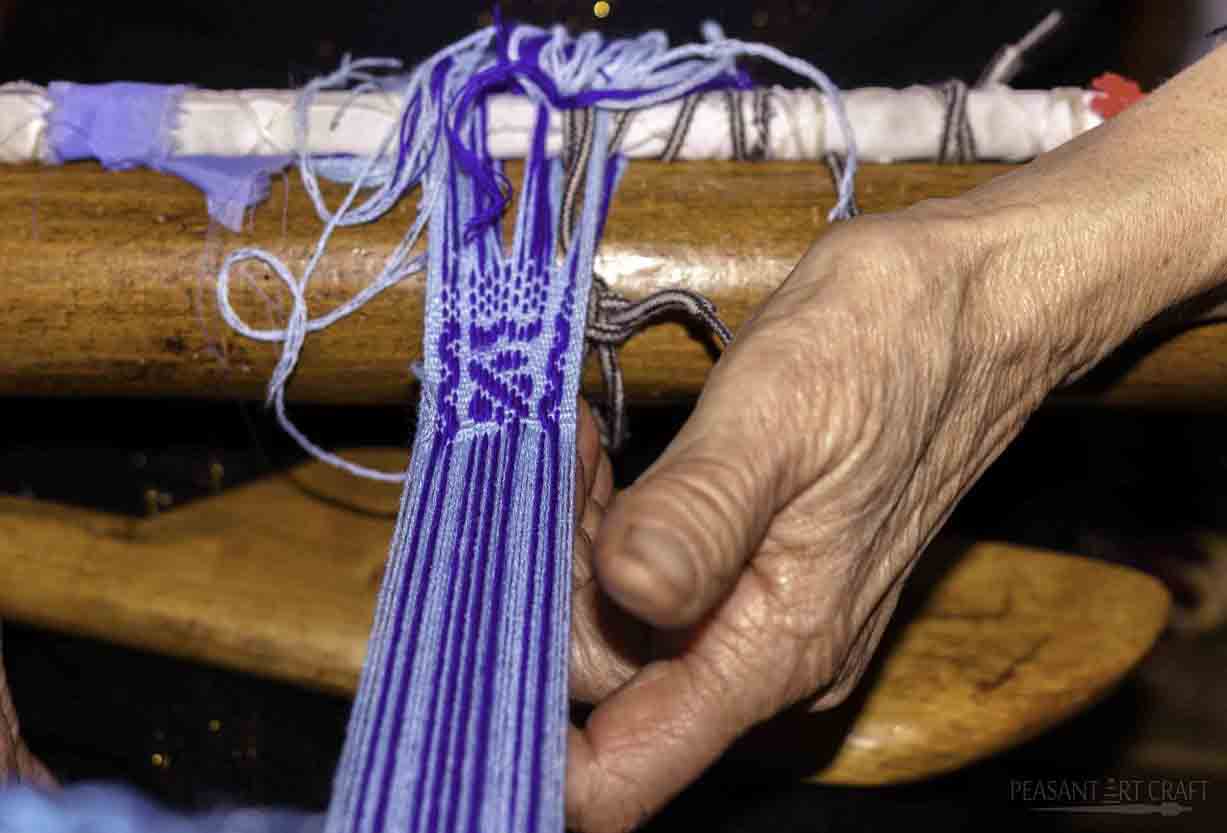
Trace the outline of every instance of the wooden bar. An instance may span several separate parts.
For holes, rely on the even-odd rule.
[[[316,462],[144,520],[0,495],[0,616],[223,666],[336,693],[353,694],[364,657],[373,608],[399,501],[398,486],[361,481]],[[1112,688],[1150,649],[1166,622],[1170,597],[1159,581],[1131,569],[1071,556],[990,542],[971,544],[946,540],[933,544],[910,581],[908,591],[870,671],[850,702],[832,712],[792,714],[746,751],[758,770],[780,765],[830,783],[883,784],[914,780],[952,770],[1021,742],[1081,710]],[[347,457],[388,469],[405,466],[407,449],[346,451]]]
[[[218,317],[213,291],[215,270],[226,253],[247,244],[269,248],[297,268],[303,264],[321,228],[295,175],[274,181],[271,198],[253,214],[250,229],[235,235],[209,223],[201,194],[177,179],[147,172],[105,173],[92,164],[57,167],[20,167],[0,169],[0,395],[260,397],[277,356],[274,346],[235,336]],[[828,174],[813,164],[678,163],[633,163],[616,198],[598,266],[616,288],[632,296],[680,284],[706,292],[735,329],[784,278],[823,226],[835,194]],[[418,277],[388,292],[358,314],[309,340],[289,393],[296,400],[354,403],[406,402],[410,394],[409,364],[420,356],[423,281]],[[1218,408],[1227,404],[1227,326],[1206,324],[1125,357],[1080,390],[1079,396],[1103,402]],[[634,339],[623,350],[628,394],[639,402],[690,397],[699,390],[712,363],[711,349],[671,322]],[[308,295],[315,315],[342,303],[373,277],[412,219],[411,198],[378,223],[338,233]],[[866,165],[859,178],[858,201],[868,212],[900,208],[927,197],[953,196],[1003,172],[1008,166]],[[264,328],[285,319],[288,295],[266,269],[252,265],[240,270],[233,295],[244,318]],[[342,189],[328,188],[334,206]]]

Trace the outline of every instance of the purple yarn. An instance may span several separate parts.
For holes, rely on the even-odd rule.
[[[47,137],[50,157],[56,164],[83,159],[97,159],[109,170],[126,170],[145,164],[156,168],[173,153],[172,133],[177,124],[181,100],[188,87],[119,82],[96,85],[55,82],[47,87],[52,106],[48,116]]]
[[[594,108],[604,102],[626,102],[657,92],[660,88],[621,89],[615,88],[587,89],[568,96],[561,93],[556,83],[540,66],[540,54],[551,38],[546,33],[522,39],[519,59],[513,61],[510,56],[511,32],[514,26],[506,23],[496,10],[496,45],[495,64],[474,75],[463,87],[447,129],[452,155],[463,172],[473,180],[477,208],[466,229],[466,240],[471,240],[476,231],[497,221],[510,201],[511,189],[509,183],[495,167],[489,157],[467,146],[460,137],[457,125],[464,123],[475,103],[498,91],[524,92],[521,81],[530,81],[555,110]],[[694,87],[693,92],[732,88],[747,89],[753,85],[746,72],[739,70],[733,73],[726,73]],[[574,43],[563,50],[574,54]]]
[[[178,176],[204,191],[210,215],[231,230],[240,231],[246,210],[267,197],[270,175],[285,168],[292,159],[288,156],[255,157],[174,156],[173,132],[177,125],[182,98],[189,87],[120,82],[96,85],[56,82],[48,86],[52,107],[48,117],[48,142],[50,158],[57,164],[84,159],[96,159],[109,170],[127,170],[140,166]]]
[[[595,253],[625,160],[609,157],[613,110],[653,105],[693,93],[749,84],[732,57],[748,53],[788,66],[837,97],[838,92],[820,72],[764,46],[724,40],[713,25],[706,44],[670,51],[661,35],[614,43],[509,25],[499,21],[444,51],[410,75],[394,153],[356,166],[335,158],[329,164],[355,181],[348,197],[335,212],[323,205],[310,157],[302,156],[304,180],[327,225],[301,277],[268,252],[246,248],[230,255],[218,276],[219,302],[227,322],[250,338],[286,344],[269,390],[276,408],[303,341],[421,267],[414,246],[428,227],[424,360],[418,373],[423,391],[414,451],[360,683],[326,821],[326,833],[560,833],[563,828],[571,549],[574,532],[576,400]],[[237,225],[247,204],[261,197],[260,177],[285,159],[224,160],[172,156],[170,138],[179,89],[120,84],[111,90],[58,87],[53,152],[60,161],[92,154],[117,169],[141,164],[181,175],[209,192],[211,212]],[[409,189],[422,185],[420,214],[369,290],[319,319],[308,316],[304,290],[335,229],[380,217]],[[514,234],[507,252],[500,218],[512,188],[487,146],[489,97],[500,90],[523,93],[537,105]],[[224,294],[230,266],[247,259],[262,260],[295,293],[294,330],[255,330],[232,313]],[[205,819],[174,820],[136,799],[66,792],[67,807],[43,806],[45,819],[77,807],[99,833],[215,833]],[[562,161],[545,156],[551,118],[570,108],[592,108],[579,179],[567,181],[566,203],[581,209],[565,254],[557,252],[564,184]],[[367,69],[386,62],[352,62],[313,84],[305,94],[354,82],[378,83]],[[307,441],[278,409],[278,419],[307,450],[336,466],[349,465]],[[255,812],[258,833],[307,833]],[[383,183],[366,204],[354,201],[373,176]],[[850,172],[841,183],[841,201],[851,197]],[[853,149],[845,112],[836,113]],[[0,822],[8,805],[0,792]]]
[[[246,210],[268,197],[271,175],[286,168],[293,161],[289,155],[277,156],[226,157],[200,155],[196,156],[172,156],[153,168],[177,176],[201,189],[205,193],[209,215],[232,231],[241,230]]]

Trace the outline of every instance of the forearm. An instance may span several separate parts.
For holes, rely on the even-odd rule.
[[[1042,333],[1054,365],[1054,384],[1080,375],[1163,310],[1212,289],[1227,280],[1227,49],[1219,49],[1147,98],[1099,128],[1020,169],[960,198],[953,210],[972,221],[975,254],[980,260],[974,292],[1003,321],[1014,315],[1025,330]]]

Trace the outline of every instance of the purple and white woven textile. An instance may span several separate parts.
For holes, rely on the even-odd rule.
[[[306,187],[326,225],[315,252],[299,275],[271,253],[244,248],[229,255],[218,276],[217,296],[225,321],[249,338],[282,343],[282,355],[269,386],[269,402],[288,431],[320,459],[358,471],[303,438],[286,415],[284,393],[305,340],[405,277],[426,269],[426,322],[418,430],[359,689],[324,825],[325,833],[562,833],[568,707],[567,678],[578,390],[594,257],[625,159],[613,152],[618,115],[710,91],[745,86],[735,59],[749,54],[775,61],[813,82],[837,103],[840,92],[816,69],[764,46],[731,41],[709,26],[706,42],[671,49],[660,32],[618,41],[499,23],[450,47],[414,69],[406,83],[403,112],[377,152],[355,168],[353,189],[336,210],[325,205],[315,178],[317,162],[302,141],[298,159]],[[306,286],[337,229],[379,219],[410,189],[421,188],[417,217],[378,277],[351,301],[316,319],[308,311]],[[493,95],[522,95],[535,111],[511,241],[504,241],[501,221],[513,188],[489,146],[488,104]],[[244,260],[258,260],[283,282],[294,303],[284,329],[255,329],[240,319],[228,302],[231,269]],[[299,134],[304,138],[311,101],[322,91],[356,84],[354,96],[380,81],[374,73],[389,61],[347,62],[340,72],[309,84],[301,96]],[[74,830],[149,830],[117,792],[110,816],[95,793],[90,815],[98,824]],[[570,109],[586,113],[583,141],[561,157],[548,149],[551,122]],[[851,212],[856,146],[841,106],[837,116],[849,152],[833,217]],[[428,233],[426,258],[413,253],[422,233]],[[47,820],[74,807],[47,804]]]

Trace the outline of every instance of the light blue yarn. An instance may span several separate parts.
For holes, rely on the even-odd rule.
[[[91,784],[67,787],[58,792],[48,793],[23,786],[10,787],[0,792],[0,833],[320,833],[324,827],[322,814],[276,809],[249,809],[217,810],[193,816],[186,816],[166,810],[124,786],[112,784]]]
[[[217,296],[222,316],[237,332],[259,341],[282,344],[282,352],[269,384],[268,400],[283,428],[311,455],[354,474],[390,481],[405,480],[405,474],[378,472],[354,465],[316,446],[293,425],[286,412],[285,390],[307,337],[356,311],[381,292],[428,267],[426,257],[411,255],[428,223],[438,223],[453,159],[443,132],[461,88],[478,72],[491,67],[494,27],[465,38],[414,69],[403,82],[405,101],[400,122],[382,141],[379,151],[361,163],[349,192],[334,212],[326,205],[318,184],[319,165],[307,153],[307,112],[318,91],[353,86],[354,93],[391,83],[377,73],[401,69],[399,62],[380,59],[345,61],[337,72],[308,84],[299,98],[297,116],[299,166],[304,185],[325,227],[300,276],[270,252],[254,248],[239,249],[226,259],[218,275]],[[609,111],[641,108],[677,99],[733,71],[736,58],[748,54],[770,60],[812,81],[826,93],[847,142],[848,158],[832,219],[848,216],[856,167],[855,141],[837,88],[817,69],[767,46],[725,39],[715,26],[704,28],[708,43],[671,49],[660,32],[607,45],[594,33],[571,39],[561,27],[550,30],[538,63],[564,96],[597,89],[653,90],[621,100],[606,100],[596,109],[593,171],[600,167],[610,136]],[[272,810],[225,811],[187,817],[168,812],[124,788],[98,784],[45,795],[21,786],[0,791],[0,833],[319,833],[320,815]],[[558,438],[553,440],[537,429],[527,432],[519,455],[508,453],[497,470],[497,451],[491,451],[489,470],[500,476],[526,470],[532,460],[549,456],[557,466],[550,499],[528,492],[516,474],[510,500],[489,498],[495,512],[508,519],[507,541],[524,550],[534,522],[527,507],[535,500],[541,512],[557,512],[554,587],[558,591],[552,608],[506,609],[504,619],[482,618],[486,628],[512,627],[525,615],[549,634],[550,686],[531,695],[565,716],[565,686],[570,551],[577,365],[567,366],[566,394],[557,406]],[[408,190],[422,187],[416,218],[376,278],[346,303],[326,315],[311,318],[306,291],[333,233],[340,227],[375,221],[387,213]],[[284,283],[294,303],[285,328],[258,329],[241,320],[228,301],[233,268],[249,259],[265,265]],[[414,453],[415,478],[405,490],[384,589],[389,594],[416,571],[438,578],[447,576],[430,546],[407,549],[410,495],[445,475],[429,470],[427,456]],[[564,736],[545,737],[553,762],[543,775],[552,805],[542,816],[541,829],[561,830]],[[590,174],[574,252],[582,251],[589,273],[598,230],[603,178]],[[377,679],[397,662],[390,645],[378,637],[394,618],[390,604],[380,601],[363,681]],[[355,702],[351,736],[378,746],[392,743],[365,709],[371,696],[367,682]],[[505,779],[526,779],[523,765],[504,751],[495,761],[491,793],[506,789]],[[422,608],[437,628],[455,621],[466,635],[471,624],[446,614],[438,593]],[[513,553],[505,589],[512,595],[525,592],[533,580]],[[423,370],[423,408],[434,413],[438,371],[429,354]],[[464,510],[449,492],[445,512],[436,520],[453,540]],[[527,731],[500,699],[492,715],[500,733]],[[493,830],[488,817],[498,809],[461,794],[457,808],[480,813],[483,833]],[[407,710],[421,720],[436,692],[416,687]],[[444,60],[455,62],[446,74],[440,107],[429,92],[433,74]],[[546,34],[545,30],[516,26],[507,50],[514,60],[527,37]],[[414,811],[398,791],[389,818],[400,821]],[[522,638],[508,647],[512,659],[543,648]],[[579,354],[583,328],[574,327],[565,346],[571,359]],[[331,808],[336,829],[348,829],[345,799]],[[537,104],[548,105],[546,92],[525,80],[524,93]],[[493,434],[469,426],[463,441],[487,444]],[[438,334],[438,305],[428,305],[426,331]],[[448,479],[452,492],[475,480],[458,471]],[[355,770],[340,767],[337,786],[345,789]],[[405,125],[415,93],[419,93],[417,118]],[[427,638],[423,656],[429,659],[442,650]],[[554,171],[552,199],[557,202],[560,172]],[[504,589],[490,577],[491,598]],[[516,824],[507,833],[538,833]],[[401,772],[399,783],[410,783],[418,776]],[[504,685],[496,696],[503,698],[516,687]],[[406,733],[406,749],[421,741]],[[520,239],[530,211],[521,214]],[[425,772],[420,778],[439,779],[439,772]],[[572,301],[581,313],[586,296]],[[457,657],[470,649],[462,639]],[[475,766],[461,755],[460,766]]]
[[[276,256],[259,248],[235,250],[222,264],[217,281],[218,306],[225,321],[237,332],[255,340],[282,344],[282,351],[268,385],[267,400],[281,426],[310,456],[358,476],[389,482],[403,482],[406,473],[381,472],[346,461],[316,445],[295,426],[286,413],[284,394],[307,336],[351,315],[380,293],[425,269],[425,258],[410,256],[436,204],[438,180],[429,177],[432,156],[444,152],[439,132],[450,113],[436,111],[427,93],[432,72],[445,60],[454,60],[471,74],[491,66],[490,46],[497,32],[492,26],[470,35],[419,65],[404,84],[404,101],[397,125],[360,169],[349,166],[354,185],[335,212],[328,209],[319,186],[317,165],[308,152],[308,112],[319,91],[355,86],[353,94],[387,84],[375,71],[401,69],[400,62],[389,59],[344,60],[338,71],[309,83],[301,93],[296,108],[296,135],[302,183],[325,227],[300,277]],[[814,83],[826,96],[846,141],[847,155],[830,221],[849,218],[854,198],[854,182],[858,164],[855,139],[839,88],[819,69],[768,45],[725,38],[717,23],[704,24],[706,43],[670,48],[663,32],[653,32],[608,44],[591,31],[572,39],[562,26],[553,27],[539,57],[540,64],[565,96],[598,87],[655,90],[629,99],[602,101],[599,108],[611,110],[640,109],[675,100],[734,70],[737,57],[754,56],[775,63]],[[421,203],[412,225],[377,277],[353,298],[322,317],[310,318],[305,292],[336,228],[371,222],[385,215],[407,191],[422,187]],[[229,300],[230,273],[237,264],[253,259],[266,265],[288,289],[293,302],[285,328],[259,329],[250,326],[236,314]],[[422,108],[411,144],[400,149],[400,126],[415,92],[421,93]],[[516,59],[525,38],[543,35],[547,30],[518,25],[512,33],[508,53]],[[387,177],[389,155],[395,146],[408,162],[394,179]],[[524,79],[525,94],[539,103],[547,103],[545,93]],[[363,189],[377,184],[365,201],[355,205]]]

